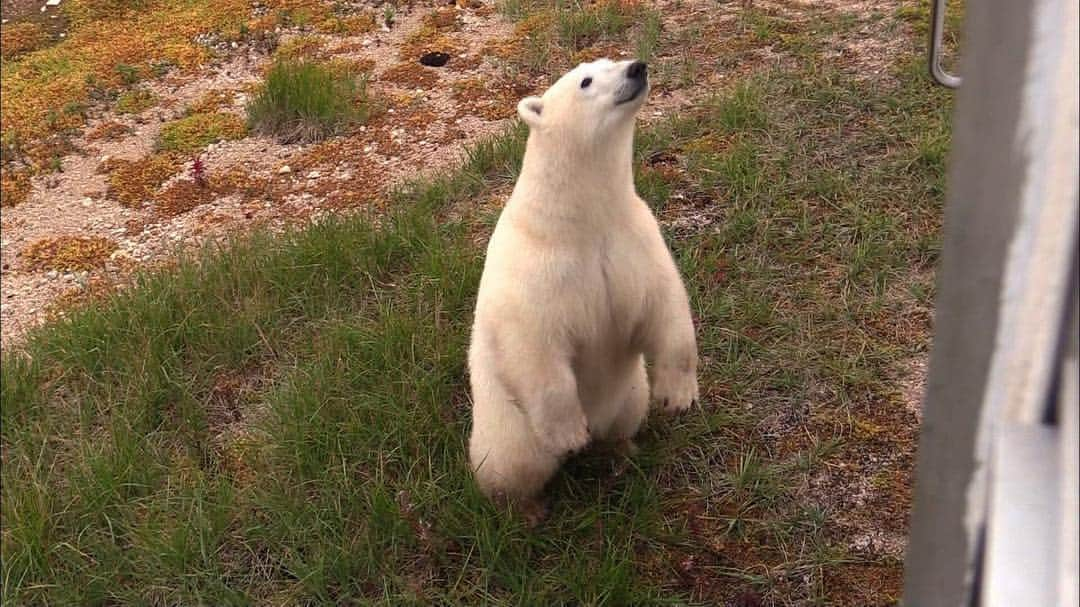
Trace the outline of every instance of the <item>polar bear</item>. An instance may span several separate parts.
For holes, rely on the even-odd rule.
[[[653,401],[666,412],[684,411],[698,400],[696,339],[686,289],[651,210],[636,193],[632,173],[634,122],[649,89],[644,62],[600,60],[580,65],[563,76],[540,97],[525,97],[516,109],[530,130],[520,176],[490,238],[478,293],[468,358],[473,409],[468,459],[480,488],[488,497],[535,505],[546,484],[566,458],[596,439],[633,452],[633,439],[648,412],[650,396],[645,360],[649,360]]]

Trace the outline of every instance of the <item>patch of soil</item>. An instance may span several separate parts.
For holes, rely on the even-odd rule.
[[[13,25],[21,23],[31,23],[39,25],[53,42],[65,36],[68,29],[68,22],[64,13],[59,6],[45,6],[44,0],[0,0],[0,17],[5,25]]]

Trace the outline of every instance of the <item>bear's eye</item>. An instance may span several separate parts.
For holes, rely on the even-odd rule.
[[[592,81],[592,77],[587,77],[582,81],[580,85],[582,89],[586,88],[591,85]]]

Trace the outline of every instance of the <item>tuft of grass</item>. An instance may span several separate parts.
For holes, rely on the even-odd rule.
[[[373,109],[367,90],[366,78],[336,64],[283,61],[274,65],[247,108],[249,123],[256,132],[277,137],[281,142],[318,141],[366,121]]]
[[[512,64],[536,73],[557,71],[573,63],[592,59],[601,54],[609,54],[615,44],[634,47],[643,56],[651,57],[658,47],[662,30],[662,15],[644,3],[633,1],[606,1],[586,5],[564,2],[516,0],[499,4],[499,10],[518,20],[513,36],[495,52]]]
[[[660,46],[660,40],[663,30],[662,14],[656,10],[645,10],[636,41],[636,58],[646,62],[651,61]]]
[[[142,79],[143,75],[142,69],[138,66],[131,65],[124,63],[117,63],[114,69],[116,73],[119,77],[122,84],[129,85],[133,85],[137,83]]]
[[[731,132],[746,130],[764,129],[767,125],[767,117],[761,84],[751,79],[737,84],[731,92],[714,98],[710,110],[723,128]]]
[[[158,146],[160,150],[188,153],[199,151],[210,144],[225,140],[233,140],[243,138],[247,133],[247,125],[241,117],[229,112],[209,112],[205,113],[194,113],[164,125],[158,138]]]
[[[116,112],[120,114],[136,114],[152,107],[157,104],[158,100],[157,96],[151,91],[144,89],[135,89],[121,94],[117,99],[115,106]]]
[[[612,39],[628,30],[641,11],[641,7],[637,3],[603,2],[582,10],[561,10],[556,13],[555,26],[558,41],[572,52],[576,52],[591,46],[602,38]]]

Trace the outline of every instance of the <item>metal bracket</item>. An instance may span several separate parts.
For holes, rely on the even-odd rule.
[[[929,68],[931,77],[939,84],[952,89],[958,88],[962,82],[961,78],[944,70],[940,64],[941,60],[943,43],[944,20],[946,7],[946,0],[933,0],[932,4],[930,33]]]

